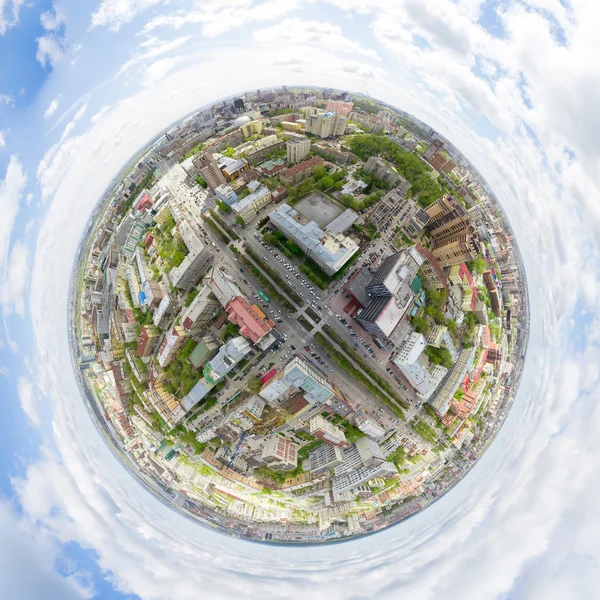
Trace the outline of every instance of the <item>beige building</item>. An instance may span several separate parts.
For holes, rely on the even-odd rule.
[[[245,138],[247,138],[253,135],[259,135],[262,133],[263,125],[262,121],[258,120],[253,120],[241,126],[241,129]]]
[[[293,140],[286,142],[287,156],[287,160],[288,164],[294,164],[300,162],[309,155],[311,145],[309,138],[304,137],[303,139]]]
[[[194,164],[202,177],[209,187],[214,190],[217,187],[226,183],[227,181],[219,166],[214,158],[212,153],[209,151],[199,156],[194,160]]]
[[[311,115],[306,118],[306,132],[321,138],[338,137],[344,134],[345,129],[347,122],[347,117],[338,113],[320,113],[322,114]]]

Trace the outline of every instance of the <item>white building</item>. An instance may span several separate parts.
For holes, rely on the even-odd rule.
[[[297,163],[307,157],[310,151],[310,139],[305,137],[301,139],[290,140],[286,142],[287,158],[288,164],[292,164]]]
[[[197,284],[201,276],[208,268],[212,260],[212,255],[188,222],[184,220],[177,225],[180,236],[188,249],[188,253],[179,266],[173,268],[169,273],[169,277],[173,286],[185,290]]]

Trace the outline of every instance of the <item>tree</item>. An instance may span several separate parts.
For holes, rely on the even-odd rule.
[[[418,318],[413,319],[412,323],[414,328],[416,332],[425,335],[429,333],[431,328],[429,322],[425,319],[421,317],[416,317]]]
[[[196,181],[197,184],[204,188],[207,188],[207,184],[205,180],[204,180],[202,176],[198,176],[195,181]]]
[[[432,346],[427,346],[424,351],[431,363],[441,365],[446,368],[450,369],[452,365],[452,357],[449,351],[445,348],[436,348]]]
[[[258,376],[254,376],[256,377],[251,377],[247,382],[247,386],[249,390],[255,393],[259,391],[260,390],[262,386],[262,382]]]
[[[240,216],[239,215],[235,217],[235,224],[241,226],[245,225],[245,223],[244,219]]]
[[[313,174],[315,179],[318,180],[325,176],[327,174],[327,170],[325,166],[326,165],[321,164],[314,168]]]
[[[225,213],[229,213],[232,210],[230,206],[218,199],[217,198],[216,203],[216,204],[221,211]]]

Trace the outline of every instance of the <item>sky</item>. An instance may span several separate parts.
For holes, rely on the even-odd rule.
[[[593,600],[600,584],[600,482],[599,345],[600,131],[599,3],[593,0],[181,0],[0,0],[0,401],[0,584],[3,597],[20,599],[120,598],[169,599],[213,598],[348,599],[409,597],[414,600]],[[407,521],[372,536],[322,548],[280,548],[236,540],[188,521],[156,500],[129,475],[99,437],[74,381],[67,341],[67,294],[73,259],[85,222],[108,184],[134,154],[164,128],[195,109],[227,95],[279,85],[317,85],[365,93],[414,114],[453,142],[484,175],[508,215],[524,258],[531,304],[531,334],[523,379],[511,413],[493,445],[463,481],[437,503]]]

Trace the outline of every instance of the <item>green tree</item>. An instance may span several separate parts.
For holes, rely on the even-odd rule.
[[[245,225],[245,223],[244,219],[240,216],[239,215],[235,217],[235,224],[241,226]]]

